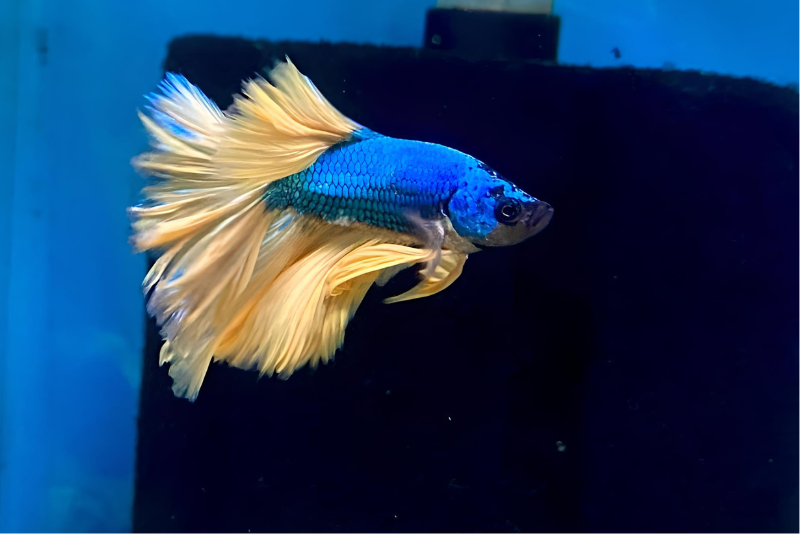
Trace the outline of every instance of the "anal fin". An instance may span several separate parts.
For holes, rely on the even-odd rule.
[[[320,361],[327,362],[342,344],[346,327],[369,289],[376,281],[384,270],[429,261],[434,253],[429,250],[377,241],[363,231],[338,229],[339,233],[306,254],[281,272],[275,279],[253,295],[230,324],[229,329],[220,336],[222,341],[215,352],[215,359],[227,361],[231,365],[247,369],[255,367],[263,374],[280,376],[286,378],[305,365],[316,366]]]

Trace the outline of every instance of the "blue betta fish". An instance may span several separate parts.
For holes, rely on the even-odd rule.
[[[181,76],[169,74],[140,117],[152,138],[152,150],[132,161],[137,170],[155,179],[143,189],[144,203],[131,209],[134,248],[160,254],[144,281],[148,312],[157,319],[165,342],[160,353],[160,364],[169,363],[175,395],[194,400],[212,360],[285,378],[302,366],[327,362],[343,343],[345,328],[372,284],[382,285],[402,269],[424,263],[418,285],[386,302],[398,302],[433,295],[456,281],[469,254],[481,250],[477,247],[514,245],[542,230],[552,218],[552,207],[522,191],[475,158],[441,145],[386,137],[357,124],[337,111],[288,59],[274,68],[269,78],[247,81],[231,108],[224,112]]]

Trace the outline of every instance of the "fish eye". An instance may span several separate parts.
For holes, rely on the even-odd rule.
[[[495,218],[501,223],[511,225],[517,222],[521,216],[522,210],[521,204],[518,200],[509,198],[503,198],[496,203],[495,210]]]

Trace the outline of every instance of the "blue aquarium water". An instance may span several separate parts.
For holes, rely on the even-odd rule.
[[[798,4],[787,0],[752,2],[670,0],[556,0],[552,12],[559,17],[557,62],[501,57],[495,63],[411,50],[426,47],[426,14],[435,0],[315,0],[291,2],[201,2],[8,0],[0,5],[0,352],[3,363],[0,415],[0,531],[261,530],[499,531],[636,530],[797,530],[797,233],[797,162]],[[476,254],[451,292],[404,307],[380,307],[378,293],[367,299],[334,365],[281,382],[215,365],[196,404],[172,398],[166,368],[157,366],[158,335],[145,312],[141,284],[149,259],[132,253],[126,208],[136,203],[142,183],[129,162],[145,148],[146,136],[136,114],[167,69],[180,71],[225,109],[238,83],[288,52],[342,112],[384,134],[445,144],[483,159],[526,190],[556,207],[552,226],[520,248]],[[247,463],[260,449],[272,459]],[[269,414],[284,402],[296,411]],[[247,448],[246,463],[234,446]]]

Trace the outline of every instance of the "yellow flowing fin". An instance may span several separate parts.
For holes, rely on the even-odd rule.
[[[176,245],[181,250],[168,249],[153,267],[148,279],[153,288],[148,303],[148,310],[160,323],[165,341],[160,357],[161,365],[169,362],[174,394],[192,400],[196,398],[208,367],[232,332],[237,332],[237,318],[253,298],[273,283],[280,273],[321,245],[327,239],[324,224],[312,223],[291,211],[281,212],[265,212],[260,202],[227,220],[215,229],[189,244],[182,242]]]
[[[167,342],[162,352],[161,363],[169,362],[175,394],[194,399],[213,355],[216,335],[234,314],[230,304],[244,293],[249,283],[260,253],[263,237],[276,214],[265,212],[262,202],[256,201],[246,209],[229,217],[204,234],[175,244],[159,257],[145,281],[151,289],[147,305],[148,312],[155,317]]]
[[[134,222],[133,244],[140,251],[163,248],[204,231],[247,206],[263,193],[269,183],[305,169],[330,147],[349,138],[360,126],[334,109],[308,79],[289,60],[275,67],[271,74],[275,86],[261,79],[245,83],[245,96],[237,96],[232,115],[226,115],[198,89],[181,76],[169,75],[161,85],[162,94],[152,96],[148,115],[139,114],[152,139],[153,150],[134,159],[133,164],[139,171],[163,179],[143,189],[146,202],[129,210]]]
[[[270,283],[288,266],[321,244],[319,232],[297,236],[301,225],[293,224],[293,214],[267,212],[262,198],[269,183],[305,169],[327,148],[348,138],[359,126],[337,112],[290,62],[276,67],[273,76],[276,86],[258,82],[248,83],[249,99],[238,98],[238,110],[229,117],[182,76],[169,75],[161,86],[162,94],[151,96],[148,113],[139,115],[152,140],[152,150],[132,160],[136,169],[159,179],[143,189],[144,203],[129,210],[133,223],[132,243],[138,251],[154,250],[162,253],[144,280],[143,289],[149,293],[148,310],[160,323],[166,343],[160,360],[170,363],[175,394],[194,399],[223,334],[236,315],[236,305],[246,303],[248,297]],[[236,172],[243,168],[258,169],[257,174]],[[255,140],[256,145],[243,146],[249,140]]]
[[[267,182],[293,174],[308,167],[323,153],[334,144],[350,139],[352,134],[362,127],[339,112],[324,98],[310,80],[299,72],[287,57],[287,62],[279,64],[270,73],[273,84],[261,78],[244,83],[243,95],[236,95],[225,138],[215,159],[221,172],[234,179],[246,181]]]
[[[172,389],[175,396],[195,401],[211,361],[211,347],[207,346],[195,351],[191,357],[184,358],[177,355],[172,348],[169,339],[162,346],[160,353],[160,365],[170,363],[169,374],[173,381]]]
[[[139,112],[140,119],[151,137],[151,143],[154,150],[134,158],[133,165],[142,172],[170,180],[195,181],[206,178],[213,173],[212,155],[217,151],[218,141],[224,130],[224,116],[220,109],[198,89],[181,76],[168,74],[166,79],[160,84],[161,94],[150,95],[149,115]]]
[[[388,304],[406,301],[430,296],[442,291],[451,285],[461,274],[468,255],[453,252],[445,250],[442,253],[441,259],[433,274],[426,277],[416,286],[402,294],[385,299],[384,302]]]
[[[213,159],[225,130],[227,120],[218,107],[182,76],[168,75],[166,80],[160,85],[162,93],[150,97],[149,114],[138,114],[151,137],[153,150],[134,158],[133,165],[139,171],[160,179],[142,190],[145,202],[128,210],[133,220],[133,244],[138,251],[169,248],[179,242],[185,245],[193,238],[211,231],[215,225],[251,205],[262,193],[264,184],[240,184],[216,173]],[[156,277],[149,282],[158,282]]]
[[[320,361],[327,362],[343,342],[345,329],[368,290],[384,270],[403,264],[409,265],[429,261],[435,253],[429,250],[381,242],[363,230],[325,225],[326,240],[311,239],[317,242],[306,255],[286,268],[274,279],[266,283],[254,282],[258,287],[231,322],[216,351],[215,358],[244,369],[256,368],[263,374],[287,377],[304,365],[316,366]]]

